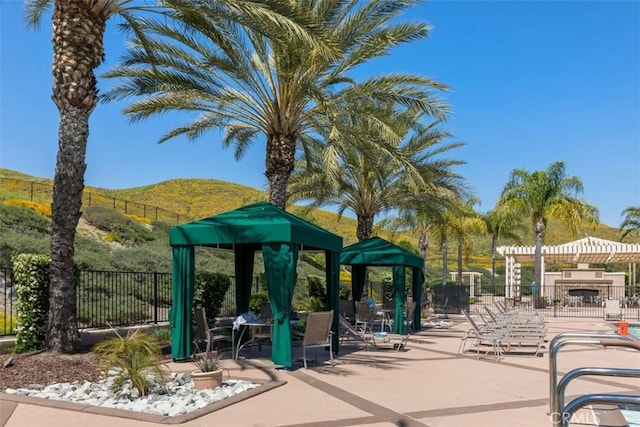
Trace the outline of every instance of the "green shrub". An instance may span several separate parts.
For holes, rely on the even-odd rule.
[[[326,286],[324,282],[324,279],[318,276],[313,276],[311,275],[307,277],[308,293],[309,297],[314,298],[318,298],[324,300],[326,299]]]
[[[160,351],[156,341],[151,335],[135,330],[133,333],[129,332],[126,336],[122,336],[116,332],[116,336],[107,339],[95,345],[93,351],[96,356],[97,361],[106,376],[109,371],[115,368],[117,372],[112,387],[112,391],[121,390],[126,382],[130,381],[133,388],[137,389],[141,396],[146,396],[153,382],[164,381],[167,376],[165,372],[160,366]]]
[[[83,217],[93,226],[107,233],[106,240],[132,244],[136,244],[146,242],[154,239],[153,234],[148,228],[126,216],[114,209],[106,206],[89,206],[83,210]]]
[[[469,300],[469,304],[475,304],[476,302],[476,301],[475,297],[470,297]]]
[[[347,283],[341,282],[339,288],[339,299],[344,300],[348,300],[350,299],[351,291],[351,283]]]
[[[224,302],[224,298],[231,284],[230,278],[226,275],[219,273],[214,273],[203,271],[196,271],[194,279],[194,300],[195,306],[204,308],[208,318],[212,319],[218,316]]]
[[[46,344],[46,336],[49,306],[49,280],[50,260],[49,256],[43,255],[19,254],[12,257],[12,265],[16,289],[17,301],[16,305],[18,314],[16,333],[16,340],[15,351],[18,353],[34,351],[44,348]]]
[[[266,292],[254,292],[250,297],[249,310],[253,312],[257,315],[259,315],[264,304],[266,304],[269,302],[268,293]]]
[[[326,309],[324,300],[317,297],[311,297],[299,303],[299,308],[301,311],[312,312],[318,311],[322,311]]]
[[[154,330],[152,335],[156,341],[160,343],[169,342],[171,341],[171,329],[169,328],[159,328]]]

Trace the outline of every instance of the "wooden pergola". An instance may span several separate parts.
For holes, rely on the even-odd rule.
[[[542,245],[542,268],[540,289],[544,290],[545,263],[556,264],[629,264],[629,277],[636,277],[636,263],[640,262],[640,244],[625,243],[588,236],[582,239],[555,246]],[[522,264],[533,264],[535,260],[535,246],[499,246],[496,251],[505,258],[505,292],[507,297],[513,297],[517,288],[521,285],[520,280],[520,269]]]

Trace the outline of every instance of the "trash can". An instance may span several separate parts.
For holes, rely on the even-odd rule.
[[[628,335],[628,322],[620,322],[616,323],[618,330],[619,331],[617,331],[619,335],[624,335],[624,336]]]

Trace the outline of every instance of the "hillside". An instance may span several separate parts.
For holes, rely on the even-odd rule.
[[[111,205],[121,212],[127,212],[128,217],[148,223],[155,218],[146,215],[156,207],[167,211],[171,220],[161,219],[171,225],[177,219],[182,222],[211,216],[259,201],[267,200],[267,194],[262,191],[239,184],[207,179],[175,179],[148,186],[114,190],[91,187],[85,187],[85,205]],[[19,172],[0,168],[0,201],[12,201],[11,204],[29,207],[46,215],[51,198],[51,180],[26,175]],[[336,214],[323,210],[313,210],[307,213],[303,208],[293,206],[289,211],[343,237],[345,245],[356,242],[356,222],[353,218],[343,217],[339,220]],[[550,220],[545,238],[545,244],[560,244],[582,237],[586,234],[612,240],[618,240],[619,230],[605,225],[599,225],[595,228],[583,228],[578,236],[573,236],[562,224]],[[487,235],[473,235],[473,252],[464,264],[469,267],[490,268],[490,241]],[[416,236],[380,232],[380,236],[404,245],[417,253]],[[440,269],[442,256],[439,243],[432,239],[428,252],[427,266]],[[521,245],[532,245],[534,241],[532,230],[528,227],[522,232]],[[455,244],[450,244],[449,261],[449,269],[455,269],[457,256]],[[515,244],[507,241],[498,244]],[[98,195],[102,196],[104,200],[100,201]],[[169,242],[161,242],[168,247]]]

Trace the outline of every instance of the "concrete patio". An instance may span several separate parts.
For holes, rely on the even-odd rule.
[[[246,351],[238,361],[224,360],[232,378],[244,378],[264,382],[269,390],[232,404],[224,403],[208,409],[205,413],[179,424],[189,427],[202,426],[304,426],[308,427],[335,426],[430,426],[434,427],[463,426],[549,426],[551,422],[548,412],[549,398],[549,359],[546,347],[541,357],[507,356],[498,362],[491,358],[457,354],[460,337],[470,326],[461,318],[455,318],[456,325],[448,329],[431,329],[412,335],[407,350],[398,352],[391,349],[366,351],[356,342],[345,342],[333,366],[327,364],[328,354],[321,350],[319,366],[311,363],[308,370],[303,369],[301,360],[292,371],[274,370],[268,354],[270,347],[263,347],[263,353]],[[44,426],[53,427],[104,427],[108,426],[145,427],[173,424],[178,420],[114,410],[0,394],[0,425],[8,427]],[[562,351],[558,357],[559,376],[580,366],[623,367],[640,368],[640,352],[623,349],[606,349],[584,346],[572,346]],[[567,390],[567,402],[582,394],[600,392],[640,393],[640,381],[636,378],[583,377],[571,383]],[[561,332],[613,332],[612,324],[598,319],[550,318],[547,322],[549,339]],[[610,425],[597,420],[594,411],[580,411],[580,425]],[[169,369],[187,372],[193,370],[190,364],[169,363]]]

